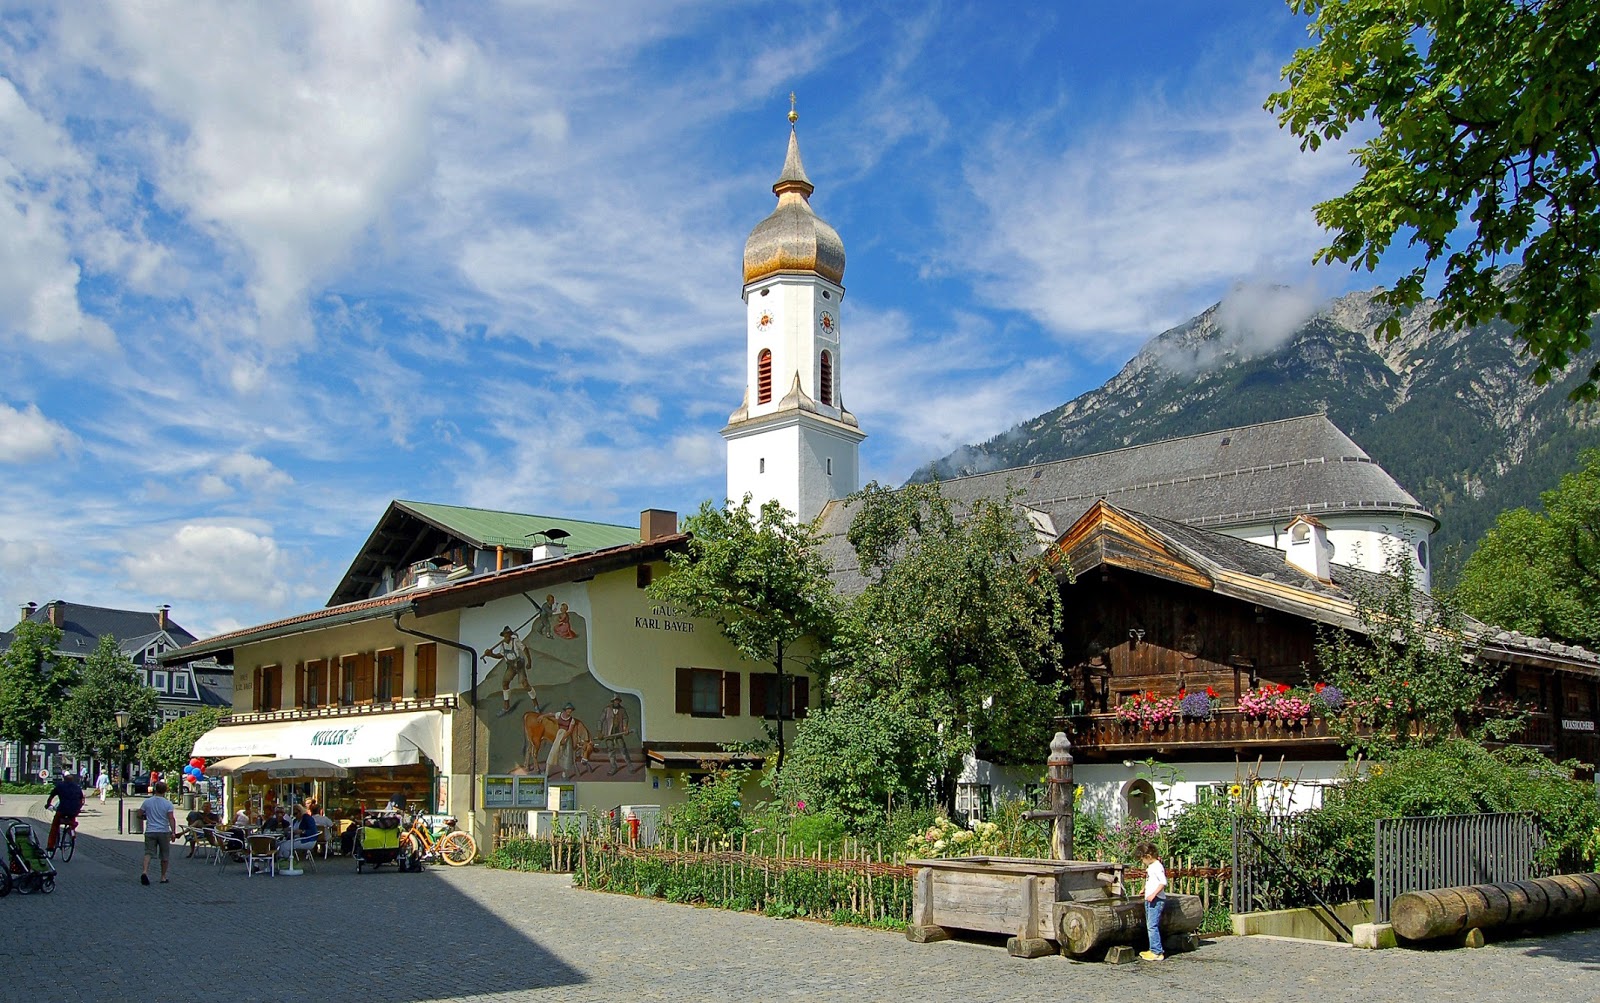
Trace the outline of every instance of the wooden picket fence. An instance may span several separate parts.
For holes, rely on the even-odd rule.
[[[736,841],[675,838],[671,844],[645,848],[632,846],[611,836],[555,836],[535,840],[528,838],[525,834],[499,842],[490,863],[507,868],[571,873],[576,887],[780,916],[802,916],[842,923],[899,927],[909,921],[914,872],[879,844],[849,841],[825,849],[780,839],[755,845],[747,838]],[[1214,904],[1223,912],[1228,901],[1229,869],[1174,859],[1168,871],[1173,892],[1198,895],[1209,915]],[[1143,871],[1132,867],[1125,873],[1135,881],[1143,879]]]

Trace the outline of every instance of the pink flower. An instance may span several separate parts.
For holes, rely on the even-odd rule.
[[[796,803],[796,810],[802,812],[805,810],[805,802],[802,800],[798,800]]]

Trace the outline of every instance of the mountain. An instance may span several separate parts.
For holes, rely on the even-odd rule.
[[[1119,373],[1102,386],[980,444],[962,447],[917,471],[910,480],[924,481],[1055,460],[1200,432],[1323,411],[1441,520],[1434,548],[1441,578],[1448,583],[1501,511],[1519,506],[1538,509],[1540,495],[1576,466],[1581,449],[1600,446],[1600,407],[1569,403],[1568,394],[1597,358],[1593,347],[1558,380],[1540,388],[1527,379],[1532,370],[1507,326],[1497,323],[1450,332],[1428,329],[1437,306],[1429,301],[1402,317],[1401,335],[1391,342],[1373,337],[1390,312],[1373,301],[1377,290],[1348,294],[1311,312],[1288,290],[1240,290],[1196,317],[1151,339]]]

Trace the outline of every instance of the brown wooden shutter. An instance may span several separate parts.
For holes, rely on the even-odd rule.
[[[750,693],[749,704],[751,716],[759,718],[766,717],[769,679],[770,674],[764,673],[751,673]]]
[[[416,696],[420,698],[431,698],[437,695],[437,648],[433,642],[418,644],[415,651],[416,669]]]
[[[295,672],[295,695],[294,704],[296,708],[305,708],[306,684],[306,669],[304,661],[296,663]]]
[[[356,658],[355,692],[354,698],[357,703],[371,703],[374,696],[374,657],[372,652],[361,652]]]
[[[793,679],[793,688],[792,717],[797,720],[805,717],[809,708],[809,689],[810,681],[807,677],[795,675]]]
[[[734,671],[724,672],[722,681],[723,687],[722,713],[726,717],[735,717],[740,715],[740,673]]]
[[[689,714],[693,712],[693,669],[680,667],[676,670],[675,703],[676,713]]]
[[[263,686],[263,674],[262,667],[258,666],[252,671],[252,696],[251,709],[257,711],[262,710]]]

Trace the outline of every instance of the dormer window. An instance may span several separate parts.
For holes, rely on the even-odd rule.
[[[819,391],[819,400],[823,405],[832,406],[834,402],[833,379],[833,363],[831,352],[825,350],[820,355]]]
[[[758,354],[757,367],[757,404],[763,404],[770,403],[772,399],[772,354],[770,350],[764,349]]]
[[[1296,523],[1290,530],[1290,538],[1292,544],[1303,544],[1309,541],[1309,527],[1303,523]]]

